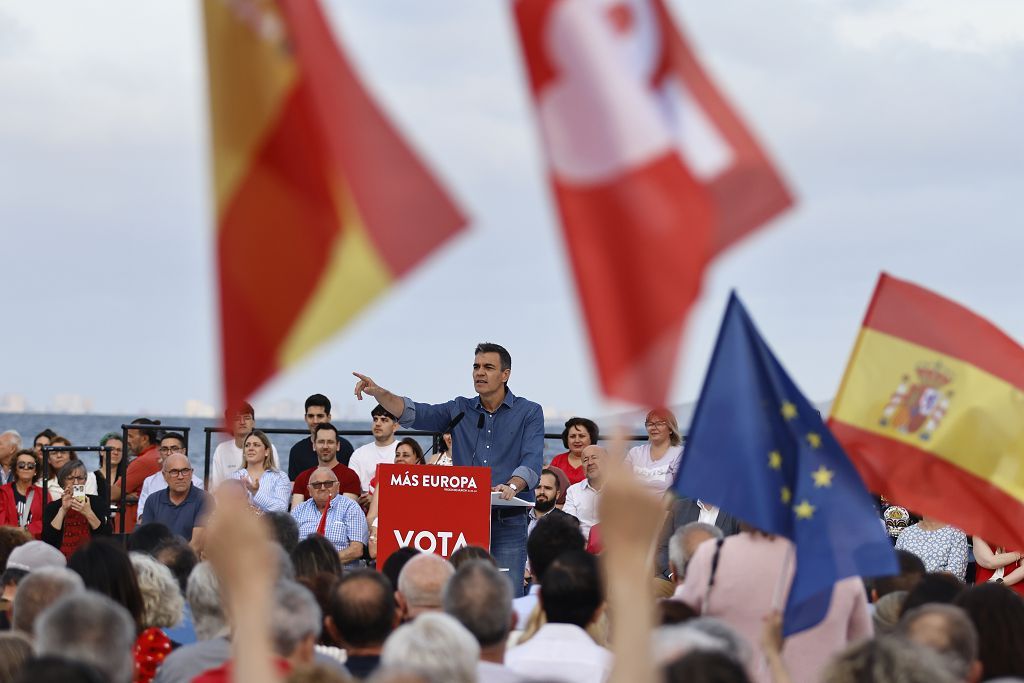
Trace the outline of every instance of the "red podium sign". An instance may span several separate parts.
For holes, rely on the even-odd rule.
[[[485,467],[381,464],[377,473],[378,525],[377,567],[381,567],[391,553],[402,547],[411,546],[422,552],[431,552],[447,559],[454,551],[467,545],[477,545],[489,549],[490,527],[491,470]]]

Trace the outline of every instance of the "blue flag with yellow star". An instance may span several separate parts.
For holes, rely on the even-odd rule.
[[[787,636],[814,626],[826,617],[835,581],[852,576],[879,576],[899,573],[894,550],[859,474],[825,425],[817,410],[802,395],[763,340],[736,294],[731,295],[687,438],[684,456],[674,487],[678,494],[709,502],[762,531],[790,538],[795,547],[795,573],[783,613],[783,631]]]

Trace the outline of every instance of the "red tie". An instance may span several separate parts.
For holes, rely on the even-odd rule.
[[[325,531],[328,513],[330,509],[330,498],[324,508],[324,509],[319,522],[316,533],[322,536],[325,536]]]

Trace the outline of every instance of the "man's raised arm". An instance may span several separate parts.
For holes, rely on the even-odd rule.
[[[351,373],[358,378],[354,391],[355,396],[358,400],[362,400],[364,393],[376,399],[380,405],[390,413],[398,418],[401,418],[405,405],[403,397],[397,395],[378,385],[369,377],[356,372]]]

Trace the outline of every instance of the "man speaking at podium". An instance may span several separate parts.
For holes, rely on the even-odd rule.
[[[368,376],[356,373],[355,396],[361,400],[364,393],[373,397],[390,413],[397,416],[402,427],[437,432],[452,431],[453,464],[459,466],[485,466],[492,469],[491,488],[507,501],[515,497],[532,502],[543,463],[544,425],[542,409],[538,404],[512,394],[506,385],[511,372],[511,357],[506,349],[497,344],[481,343],[475,349],[472,376],[477,398],[458,397],[443,404],[418,403],[380,387]],[[514,596],[522,595],[528,522],[527,507],[492,507],[491,516],[491,551],[501,568],[507,568]]]

